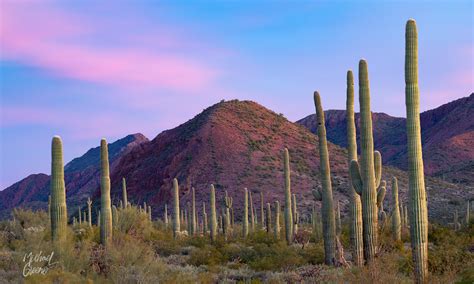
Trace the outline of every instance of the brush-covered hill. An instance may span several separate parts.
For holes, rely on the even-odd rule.
[[[196,188],[197,207],[202,209],[201,202],[209,203],[209,187],[212,182],[215,186],[219,208],[225,191],[233,198],[236,218],[240,220],[243,201],[243,191],[245,187],[252,191],[255,206],[260,207],[260,193],[263,193],[265,203],[284,199],[284,185],[282,151],[286,146],[290,153],[292,192],[297,195],[299,209],[303,216],[309,212],[314,203],[311,190],[320,185],[319,164],[319,155],[317,148],[318,138],[303,126],[289,121],[284,117],[252,101],[223,101],[208,108],[193,118],[177,127],[163,132],[150,141],[143,139],[121,155],[111,164],[112,202],[117,205],[121,197],[121,178],[126,177],[129,202],[137,204],[146,203],[152,207],[154,217],[161,217],[165,204],[172,204],[172,179],[176,177],[180,184],[181,203],[183,207],[191,200],[191,187]],[[427,177],[428,202],[430,218],[442,222],[449,222],[455,207],[463,213],[464,200],[469,195],[469,191],[464,185],[455,185],[433,178]],[[68,205],[77,200],[84,200],[89,194],[94,197],[96,206],[99,202],[100,191],[98,181],[99,149],[95,148],[83,156],[87,156],[91,164],[73,161],[65,167],[67,172],[74,172],[74,182],[67,182]],[[347,215],[349,196],[346,150],[337,145],[329,143],[329,152],[334,194],[334,198],[341,201],[343,217]],[[405,172],[392,167],[384,167],[383,178],[389,181],[393,175],[398,176],[402,203],[406,202],[407,176]],[[390,209],[390,194],[386,195],[385,208]],[[95,172],[94,178],[82,176],[82,172],[91,174]],[[76,214],[77,207],[69,206],[72,215]],[[47,201],[48,188],[40,197]],[[114,156],[112,146],[109,146],[110,156]],[[332,131],[332,126],[328,126],[328,131]]]
[[[89,150],[82,156],[74,159],[65,165],[65,180],[67,192],[68,205],[79,204],[95,193],[100,184],[100,147],[96,147]],[[21,206],[35,209],[42,208],[46,208],[50,191],[50,176],[46,174],[41,173],[30,175],[0,192],[0,217],[8,216],[12,208]],[[109,144],[109,155],[112,171],[119,162],[121,158],[137,145],[149,140],[141,134],[132,134]],[[50,163],[48,160],[44,163]]]
[[[432,176],[436,176],[448,181],[458,183],[458,182],[474,186],[474,148],[472,144],[474,140],[474,94],[443,105],[435,109],[423,112],[420,116],[422,130],[423,156],[425,164],[425,173]],[[404,170],[407,170],[406,133],[406,119],[390,116],[384,113],[373,113],[374,141],[375,147],[381,151],[383,158],[384,164],[395,166]],[[344,110],[327,110],[326,115],[326,126],[328,130],[328,140],[343,147],[347,147],[346,132],[346,114]],[[316,133],[317,127],[314,113],[296,122]],[[359,126],[360,118],[357,112],[356,117],[357,136],[359,134]]]
[[[215,183],[218,202],[222,200],[225,189],[233,198],[236,212],[240,212],[243,202],[243,191],[245,187],[252,191],[255,204],[260,204],[260,192],[263,193],[265,203],[277,200],[284,201],[284,186],[282,151],[284,147],[289,148],[291,169],[292,192],[297,194],[299,206],[303,214],[308,213],[314,203],[311,190],[320,185],[319,167],[318,138],[304,127],[294,123],[254,102],[233,100],[219,103],[208,108],[189,121],[173,129],[165,131],[149,142],[139,145],[123,158],[112,174],[112,185],[114,198],[119,200],[121,192],[120,180],[124,176],[127,180],[129,198],[134,202],[152,204],[153,212],[161,215],[164,205],[172,203],[171,184],[174,177],[178,178],[180,185],[181,201],[183,205],[191,200],[190,187],[196,188],[196,198],[199,206],[201,201],[209,202],[209,183]],[[455,207],[464,206],[463,200],[469,193],[466,187],[453,185],[433,178],[427,178],[427,184],[430,212],[430,217],[445,222],[449,221]],[[349,192],[346,150],[329,142],[330,161],[335,199],[340,200],[343,206],[343,215],[347,210]],[[402,201],[406,203],[407,176],[405,172],[392,167],[384,167],[384,177],[388,182],[393,174],[398,177]],[[390,195],[387,193],[386,207],[390,208]]]

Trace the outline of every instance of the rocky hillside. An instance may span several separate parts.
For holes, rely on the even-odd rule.
[[[171,204],[171,194],[172,178],[178,178],[181,189],[181,203],[184,207],[191,199],[190,188],[195,187],[198,204],[201,209],[201,202],[209,203],[209,185],[214,182],[219,205],[226,189],[233,198],[236,215],[239,219],[243,200],[243,188],[247,187],[253,194],[254,203],[259,207],[262,192],[265,203],[284,199],[284,185],[282,151],[284,147],[289,147],[292,173],[292,192],[297,194],[298,205],[303,215],[308,213],[314,203],[311,190],[320,185],[318,143],[317,137],[301,125],[289,121],[284,117],[254,102],[233,100],[216,104],[208,108],[192,119],[173,129],[162,132],[151,141],[144,139],[114,160],[111,167],[112,199],[115,205],[121,197],[121,178],[126,177],[129,200],[136,205],[146,202],[152,206],[154,217],[161,216],[165,204]],[[97,178],[99,161],[99,149],[95,148],[86,153],[88,163],[74,160],[66,166],[68,194],[68,204],[75,200],[82,200],[92,193],[96,206],[99,202],[99,186]],[[455,185],[432,178],[427,178],[430,218],[445,222],[449,221],[454,208],[463,213],[464,200],[469,194],[469,190],[461,185]],[[341,200],[343,215],[347,216],[349,189],[347,168],[346,149],[329,142],[330,159],[335,199]],[[389,180],[393,174],[398,177],[402,201],[406,203],[406,173],[395,168],[384,167],[384,179]],[[389,194],[387,193],[386,208],[390,208]],[[109,149],[111,157],[115,154],[111,144]],[[43,200],[47,200],[47,189],[42,196]],[[75,207],[70,206],[71,213],[75,214]],[[333,131],[332,126],[328,126],[328,131]]]
[[[468,97],[462,98],[428,111],[421,113],[422,138],[425,167],[425,174],[439,177],[445,180],[457,183],[459,182],[474,186],[474,148],[471,144],[474,140],[474,93]],[[392,117],[384,113],[373,113],[374,137],[375,148],[382,152],[384,164],[392,165],[405,170],[407,166],[406,139],[406,122],[405,118]],[[328,139],[336,144],[346,148],[346,118],[344,110],[327,110],[326,115],[327,119]],[[316,134],[316,123],[314,114],[301,119],[297,123],[303,125],[312,132]],[[357,133],[360,118],[356,113],[356,119]]]
[[[100,168],[100,148],[96,147],[91,149],[80,157],[74,159],[65,165],[65,179],[67,192],[68,204],[79,204],[95,193],[99,186]],[[0,216],[4,217],[9,214],[11,209],[20,206],[34,208],[46,208],[50,189],[50,180],[49,175],[41,173],[39,174],[33,174],[16,183],[0,192]],[[123,156],[130,152],[132,148],[149,140],[141,134],[133,134],[109,144],[110,161],[112,170],[120,161]],[[44,162],[49,163],[49,161]]]

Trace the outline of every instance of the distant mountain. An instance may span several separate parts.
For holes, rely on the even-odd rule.
[[[96,147],[91,149],[80,157],[74,159],[65,165],[65,179],[67,196],[69,204],[78,204],[94,194],[99,185],[100,169],[100,147]],[[29,207],[34,209],[43,208],[47,205],[48,197],[50,190],[50,179],[49,175],[41,173],[31,175],[16,183],[0,192],[0,216],[4,216],[8,214],[12,208],[20,206],[25,207]],[[109,144],[109,156],[112,170],[125,154],[127,154],[134,147],[149,140],[141,134],[132,134]]]
[[[474,148],[472,144],[474,140],[474,94],[446,104],[432,110],[426,111],[420,114],[422,133],[423,155],[426,174],[439,177],[450,182],[459,182],[474,185]],[[382,152],[384,164],[395,166],[404,170],[407,170],[406,127],[406,119],[390,116],[384,113],[373,113],[374,140],[375,148]],[[346,115],[344,110],[327,110],[326,115],[326,123],[328,140],[342,147],[346,147]],[[312,114],[296,122],[302,125],[315,134],[317,127],[314,114]],[[355,117],[358,139],[359,131],[360,117],[357,113]]]
[[[172,204],[172,179],[176,177],[180,183],[181,206],[185,207],[191,200],[191,188],[195,187],[198,208],[202,208],[201,202],[209,203],[209,189],[211,182],[216,186],[217,204],[220,209],[225,190],[233,198],[236,218],[240,220],[243,201],[243,188],[247,188],[252,192],[255,205],[260,208],[260,193],[263,193],[265,203],[284,199],[284,183],[282,153],[283,147],[288,147],[290,152],[292,192],[297,195],[299,209],[303,217],[309,213],[314,201],[311,192],[313,188],[320,186],[318,138],[304,127],[289,121],[284,117],[252,101],[233,101],[224,101],[209,107],[193,118],[178,127],[163,132],[150,141],[143,139],[127,151],[123,151],[111,165],[112,202],[117,205],[121,196],[121,178],[126,177],[129,202],[140,204],[145,202],[152,207],[154,218],[161,216],[165,204]],[[67,165],[68,207],[73,215],[76,214],[78,200],[85,206],[84,198],[92,194],[96,207],[99,202],[100,192],[98,180],[99,148],[94,148],[83,156],[84,160],[74,161]],[[461,185],[455,185],[428,177],[426,181],[428,194],[429,218],[445,222],[451,220],[453,210],[470,194],[469,189]],[[349,195],[347,160],[347,150],[337,145],[328,143],[334,194],[334,198],[341,201],[343,216],[347,215]],[[389,181],[393,175],[399,177],[400,198],[402,202],[407,203],[406,187],[408,178],[405,172],[391,167],[384,167],[383,178]],[[390,198],[386,198],[386,208],[390,209]],[[41,197],[46,200],[48,191]],[[113,157],[112,143],[109,149]]]

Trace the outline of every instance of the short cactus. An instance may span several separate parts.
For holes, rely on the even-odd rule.
[[[52,140],[52,151],[51,176],[50,189],[51,203],[50,207],[51,225],[51,235],[53,241],[61,242],[66,238],[67,220],[67,214],[66,197],[64,177],[62,142],[61,138],[58,136],[54,136]]]
[[[106,140],[102,138],[101,143],[101,201],[101,208],[102,216],[101,214],[100,238],[101,242],[104,246],[108,246],[112,239],[112,214],[110,194],[110,186],[109,167],[108,150],[108,146]]]
[[[329,158],[326,135],[325,119],[320,96],[318,92],[314,92],[314,100],[318,125],[317,129],[319,141],[320,169],[322,184],[322,191],[313,190],[313,195],[322,202],[322,210],[323,233],[325,256],[325,263],[328,265],[335,265],[336,234],[334,210],[332,189]]]
[[[202,216],[203,222],[203,234],[207,234],[208,228],[208,222],[206,209],[204,201],[203,203],[203,218]]]
[[[458,216],[458,212],[456,209],[453,216],[453,226],[455,231],[456,229],[456,231],[461,229],[461,222],[460,224]]]
[[[148,213],[149,221],[152,222],[152,215],[151,206],[148,206]]]
[[[418,73],[418,53],[417,30],[415,21],[411,19],[407,21],[405,37],[406,39],[405,52],[405,81],[406,85],[405,89],[407,117],[406,121],[407,125],[408,165],[408,190],[410,213],[410,234],[413,260],[415,269],[415,279],[417,283],[423,283],[427,281],[428,271],[428,218],[426,198],[422,152],[421,133],[419,106]]]
[[[264,229],[265,227],[265,222],[264,205],[264,201],[263,192],[260,192],[260,200],[261,204],[260,208],[261,212],[261,229]]]
[[[168,229],[169,220],[168,219],[168,211],[167,204],[165,204],[164,212],[163,219],[164,217],[165,229]]]
[[[78,207],[78,215],[79,225],[82,225],[82,220],[81,209],[82,208]]]
[[[225,226],[224,226],[226,231],[225,234],[230,234],[231,230],[231,218],[230,209],[231,209],[233,204],[233,200],[232,197],[229,197],[227,191],[225,191],[224,203],[225,211],[223,215],[225,215]]]
[[[394,241],[400,241],[401,239],[401,223],[398,198],[398,182],[396,177],[392,177],[392,208],[392,237]]]
[[[128,205],[127,192],[126,185],[126,181],[124,177],[122,179],[122,196],[123,200],[122,204],[123,208],[126,208]]]
[[[290,166],[289,153],[287,147],[284,150],[284,165],[285,187],[285,225],[286,241],[289,246],[293,240],[293,228],[292,203],[291,191]]]
[[[175,177],[173,180],[173,200],[174,204],[173,213],[173,235],[175,239],[179,237],[180,231],[180,209],[179,192],[179,188],[178,181]]]

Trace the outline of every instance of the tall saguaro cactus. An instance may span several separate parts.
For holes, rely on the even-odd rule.
[[[225,191],[225,195],[224,200],[225,211],[223,212],[225,216],[225,231],[226,236],[231,233],[231,218],[230,209],[231,209],[233,204],[233,200],[232,197],[229,197],[227,191]]]
[[[109,169],[108,146],[106,141],[103,137],[101,140],[101,217],[100,236],[101,244],[108,246],[112,238],[112,214],[110,194],[110,184]]]
[[[266,203],[266,229],[267,233],[271,233],[271,222],[272,224],[271,215],[271,207],[270,203]]]
[[[173,213],[173,235],[175,239],[179,237],[180,231],[180,211],[179,190],[179,186],[178,181],[175,177],[173,180],[173,200],[174,204]]]
[[[279,240],[280,238],[280,215],[281,209],[279,201],[277,201],[279,200],[275,201],[275,214],[274,231],[274,236],[276,240]]]
[[[211,216],[210,223],[210,233],[211,241],[215,241],[217,237],[217,225],[218,227],[217,221],[216,206],[215,189],[213,184],[212,183],[210,187],[211,191],[210,202],[210,212]]]
[[[284,164],[285,186],[285,226],[286,240],[288,245],[292,243],[293,239],[293,227],[292,204],[291,186],[290,171],[290,166],[289,153],[287,147],[284,150]]]
[[[318,92],[314,92],[314,100],[318,125],[317,129],[319,141],[320,167],[322,186],[322,191],[313,190],[313,196],[322,202],[322,207],[321,211],[323,226],[323,233],[325,256],[325,263],[328,265],[335,265],[336,235],[334,210],[332,188],[330,172],[330,167],[327,143],[325,123],[325,119],[320,96]]]
[[[372,119],[370,107],[370,92],[367,62],[362,59],[359,63],[359,96],[361,124],[361,156],[360,167],[358,161],[352,159],[350,167],[351,182],[355,190],[361,197],[362,207],[363,229],[364,256],[366,261],[369,262],[373,260],[376,254],[378,239],[378,223],[377,200],[377,188],[380,182],[381,172],[381,156],[379,152],[374,150],[372,127]]]
[[[247,188],[244,188],[244,205],[243,224],[243,236],[244,238],[247,237],[249,231],[248,228],[248,192]]]
[[[192,234],[196,235],[198,233],[197,222],[196,217],[197,219],[196,211],[195,194],[195,189],[193,186],[192,191],[192,212],[191,216],[192,220]]]
[[[90,198],[90,196],[87,201],[88,209],[88,219],[89,227],[92,228],[92,216],[91,212],[92,212],[91,208],[92,202]]]
[[[293,224],[293,236],[296,236],[298,232],[299,214],[297,210],[297,207],[296,194],[292,194],[292,206]]]
[[[265,222],[264,205],[264,201],[263,192],[260,192],[260,196],[261,208],[260,206],[261,212],[261,227],[263,230],[265,226]]]
[[[419,105],[418,74],[418,50],[416,22],[413,19],[407,20],[405,37],[406,39],[405,52],[405,81],[406,85],[405,90],[407,118],[408,169],[408,191],[410,211],[410,232],[412,253],[415,269],[415,278],[416,282],[421,283],[426,282],[428,273],[428,220],[423,167]]]
[[[207,234],[208,228],[208,221],[206,209],[205,202],[203,202],[203,214],[202,218],[203,226],[203,234]]]
[[[250,209],[250,213],[251,227],[251,231],[254,232],[255,230],[255,220],[254,207],[253,202],[252,193],[253,192],[249,191],[249,195]]]
[[[360,196],[355,191],[351,181],[350,183],[350,237],[352,249],[352,255],[354,264],[357,266],[362,266],[364,261],[363,250],[362,208]],[[352,70],[347,70],[347,92],[346,105],[347,127],[348,162],[350,166],[351,160],[358,160],[357,151],[356,134],[354,110],[354,82]]]
[[[126,181],[124,177],[122,179],[122,195],[123,201],[122,205],[124,209],[125,208],[128,206],[127,196]]]
[[[64,177],[63,157],[62,142],[61,138],[58,136],[54,136],[52,140],[52,149],[51,178],[50,189],[51,203],[50,207],[51,223],[51,234],[53,241],[62,241],[66,238],[67,218],[67,214],[66,197]]]
[[[398,195],[398,182],[396,177],[392,177],[392,188],[391,186],[392,192],[392,237],[394,241],[400,241],[401,239],[401,222],[399,206]]]

